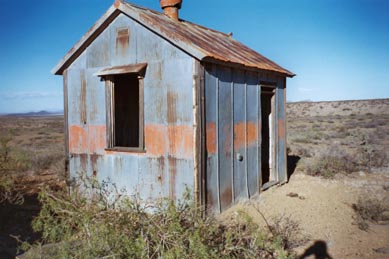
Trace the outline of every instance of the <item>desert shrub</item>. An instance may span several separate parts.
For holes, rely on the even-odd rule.
[[[299,156],[302,157],[312,157],[312,155],[310,151],[306,148],[298,146],[294,149],[294,153]]]
[[[388,159],[387,154],[384,148],[375,148],[372,146],[363,146],[365,147],[360,147],[358,150],[357,160],[361,168],[366,170],[371,173],[373,167],[374,168],[380,168],[386,166],[388,163]]]
[[[294,220],[289,216],[279,215],[272,218],[269,225],[270,231],[279,243],[283,249],[288,250],[292,249],[301,245],[307,241],[305,237],[301,237],[301,230],[300,223]]]
[[[14,179],[11,174],[25,165],[21,162],[20,158],[12,156],[11,153],[10,141],[12,140],[12,132],[8,131],[7,133],[1,131],[0,140],[0,204],[6,203],[10,203],[19,204],[23,203],[23,197],[21,193],[16,190],[15,185]]]
[[[81,188],[73,188],[73,193],[53,193],[47,190],[41,192],[39,196],[42,206],[40,214],[33,222],[34,230],[42,232],[43,243],[57,243],[50,258],[280,258],[288,256],[288,252],[278,245],[278,241],[269,236],[243,212],[239,213],[234,219],[226,224],[219,223],[212,217],[203,218],[204,211],[194,205],[190,196],[187,193],[181,202],[176,203],[168,199],[163,199],[153,203],[145,203],[134,197],[130,198],[123,195],[114,200],[106,198],[113,192],[104,190],[113,186],[108,184],[103,186],[92,180]],[[41,244],[37,244],[26,254],[27,258],[40,258],[45,257]],[[84,194],[91,187],[98,192],[87,199]],[[28,244],[24,244],[23,249],[28,248]]]
[[[54,152],[50,152],[46,151],[46,152],[37,153],[31,156],[30,160],[31,166],[32,169],[36,172],[49,169],[51,166],[59,161],[63,164],[64,156],[62,153]]]
[[[14,204],[22,204],[24,201],[23,195],[15,189],[15,184],[13,178],[9,175],[0,175],[0,205],[5,203]]]
[[[382,147],[382,142],[387,135],[378,130],[371,133],[362,136],[361,143],[357,150],[357,154],[356,158],[359,165],[362,169],[371,172],[373,168],[380,168],[385,167],[388,163],[389,159],[385,147]]]
[[[356,163],[354,157],[348,154],[347,153],[336,148],[332,148],[326,151],[313,161],[314,162],[306,167],[306,174],[314,176],[321,176],[325,178],[330,178],[339,173],[344,173],[346,174],[354,172],[358,170],[357,164]]]
[[[315,140],[321,140],[324,134],[318,131],[314,130],[312,131],[307,131],[293,138],[293,142],[298,143],[314,143]]]
[[[360,197],[357,202],[358,203],[352,204],[352,208],[353,208],[357,215],[356,220],[358,227],[362,230],[368,230],[369,226],[367,222],[367,221],[376,222],[380,220],[383,220],[383,214],[386,210],[381,201],[376,198],[362,198]]]
[[[6,132],[2,131],[0,137],[0,173],[3,175],[8,174],[6,175],[11,175],[13,172],[26,170],[30,166],[29,157],[27,153],[22,151],[11,148],[11,142],[13,139],[14,133],[11,131]]]
[[[11,149],[10,144],[9,144],[12,139],[12,133],[11,131],[5,132],[3,129],[0,136],[0,172],[3,173],[8,170],[12,169],[13,164],[12,166]]]

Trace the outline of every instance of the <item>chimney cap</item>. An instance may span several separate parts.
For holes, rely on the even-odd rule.
[[[160,0],[160,5],[163,10],[165,15],[166,15],[170,18],[177,21],[179,20],[178,10],[180,9],[182,4],[182,0]]]
[[[167,7],[175,7],[179,9],[181,9],[182,4],[182,0],[160,0],[160,5],[162,9],[165,9]]]

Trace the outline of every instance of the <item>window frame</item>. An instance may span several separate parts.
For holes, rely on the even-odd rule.
[[[106,146],[105,150],[109,151],[132,152],[142,153],[146,152],[145,148],[144,137],[144,77],[147,65],[148,64],[137,64],[133,65],[107,68],[101,70],[94,75],[100,76],[105,82],[105,92],[106,114]],[[136,75],[138,80],[139,94],[139,139],[137,147],[131,147],[115,146],[115,100],[115,76],[125,75],[123,74],[131,74]]]

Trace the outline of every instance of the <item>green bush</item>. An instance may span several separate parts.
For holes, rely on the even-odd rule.
[[[42,233],[44,243],[58,243],[54,247],[50,245],[50,258],[199,258],[286,258],[291,255],[279,244],[279,237],[273,237],[268,233],[260,229],[247,214],[240,212],[229,224],[223,224],[217,221],[212,217],[203,217],[204,211],[194,206],[191,198],[188,194],[177,204],[171,200],[164,199],[152,204],[147,204],[135,198],[130,199],[117,193],[107,181],[103,186],[90,179],[82,187],[74,188],[72,194],[62,193],[52,193],[47,190],[41,192],[39,196],[42,206],[40,214],[33,222],[33,229]],[[38,258],[45,257],[41,244],[37,244],[26,254],[27,258]],[[87,192],[89,199],[85,198]],[[28,247],[24,244],[24,250]]]

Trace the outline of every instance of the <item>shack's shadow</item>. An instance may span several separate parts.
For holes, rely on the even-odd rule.
[[[333,259],[328,253],[327,249],[327,245],[325,241],[320,240],[316,240],[314,244],[307,248],[304,253],[300,256],[297,258],[302,259],[303,259],[313,255],[315,259]]]
[[[41,206],[38,200],[37,195],[31,196],[24,196],[24,203],[20,205],[11,204],[4,202],[0,204],[0,259],[13,259],[18,254],[17,252],[18,242],[10,236],[17,236],[20,240],[25,241],[32,243],[40,238],[40,233],[35,233],[32,228],[31,224],[34,217],[38,216]]]
[[[287,171],[288,179],[290,178],[293,173],[294,173],[297,166],[297,164],[301,158],[300,156],[292,155],[288,155],[287,158]]]

